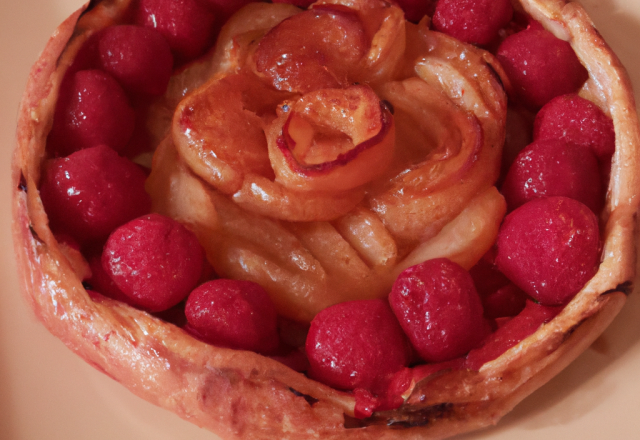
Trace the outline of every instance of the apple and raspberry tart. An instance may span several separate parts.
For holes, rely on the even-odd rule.
[[[33,68],[21,108],[13,169],[15,242],[25,293],[38,318],[73,351],[141,397],[228,439],[326,438],[330,439],[441,438],[491,425],[585,350],[622,308],[634,277],[640,141],[634,100],[625,71],[578,4],[561,0],[428,1],[340,0],[258,2],[209,0],[94,0],[62,24]]]

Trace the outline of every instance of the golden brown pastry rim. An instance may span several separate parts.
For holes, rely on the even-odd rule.
[[[587,348],[618,313],[631,290],[635,264],[635,229],[639,192],[640,137],[630,81],[623,67],[592,25],[581,6],[561,0],[520,0],[520,5],[559,37],[569,41],[593,78],[583,92],[613,116],[616,132],[616,149],[604,217],[604,258],[598,273],[558,317],[499,358],[483,366],[480,372],[451,372],[416,387],[410,401],[424,400],[422,404],[389,416],[399,423],[391,429],[384,424],[345,428],[345,415],[353,416],[354,398],[315,382],[273,360],[252,353],[217,348],[195,340],[180,329],[113,300],[91,300],[52,236],[38,193],[39,168],[44,154],[44,145],[52,118],[58,85],[73,52],[92,31],[116,22],[130,0],[109,0],[89,4],[90,13],[76,12],[58,28],[33,68],[19,114],[16,149],[12,169],[13,201],[13,234],[23,290],[35,314],[53,334],[94,367],[117,380],[139,396],[227,439],[436,439],[494,424],[525,397],[548,381]]]

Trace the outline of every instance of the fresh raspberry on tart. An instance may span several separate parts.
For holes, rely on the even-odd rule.
[[[146,310],[154,312],[162,311],[170,308],[184,299],[196,285],[202,273],[204,261],[204,254],[202,248],[194,234],[175,220],[156,214],[150,214],[130,221],[113,231],[106,242],[101,259],[104,268],[116,285],[128,299],[132,303]]]
[[[260,353],[269,354],[275,351],[279,344],[277,329],[277,314],[274,306],[265,290],[258,284],[246,281],[228,280],[218,279],[200,285],[189,294],[185,307],[185,312],[188,324],[188,330],[198,337],[212,344],[237,349],[250,350]]]
[[[548,102],[537,114],[534,122],[533,135],[535,139],[562,139],[572,143],[592,150],[601,162],[606,163],[610,161],[615,149],[615,137],[613,121],[600,108],[590,101],[574,94],[560,96]]]
[[[400,274],[395,282],[389,298],[391,306],[405,332],[409,337],[414,348],[422,359],[430,363],[437,363],[452,360],[465,354],[480,344],[489,331],[489,325],[483,317],[482,304],[471,277],[462,267],[446,259],[433,259],[407,269]]]
[[[133,93],[150,96],[161,95],[165,93],[173,70],[173,59],[170,46],[160,32],[153,29],[130,25],[121,25],[108,28],[101,34],[98,43],[98,49],[100,60],[100,67],[119,81],[124,88]]]
[[[49,218],[51,229],[70,235],[84,245],[104,241],[115,228],[150,211],[151,201],[144,188],[146,174],[140,167],[129,160],[120,156],[114,150],[103,145],[77,151],[64,158],[56,158],[49,161],[45,166],[40,187],[40,194]]]
[[[37,141],[20,144],[17,203],[18,253],[36,275],[61,278],[70,295],[50,306],[45,295],[31,295],[39,315],[72,347],[97,366],[147,398],[229,438],[282,438],[285,423],[291,435],[336,438],[418,435],[449,435],[494,421],[585,347],[624,303],[624,287],[631,276],[630,220],[636,211],[634,175],[614,161],[611,186],[604,210],[602,195],[589,197],[602,222],[603,255],[595,213],[573,199],[553,197],[529,201],[503,219],[508,201],[496,189],[505,141],[515,154],[529,135],[526,122],[509,130],[506,94],[535,110],[558,94],[579,92],[610,114],[620,111],[608,96],[628,97],[628,90],[611,95],[595,93],[593,83],[618,88],[609,79],[621,73],[614,57],[599,71],[588,47],[597,36],[578,7],[567,5],[574,15],[548,12],[537,0],[524,0],[516,5],[521,22],[500,23],[502,38],[529,22],[529,28],[505,38],[496,55],[431,29],[409,0],[397,5],[379,0],[321,0],[302,10],[289,3],[251,3],[238,10],[221,29],[215,48],[212,41],[222,18],[242,5],[223,1],[116,0],[92,5],[57,65],[36,71],[37,78],[52,74],[54,87],[35,90],[41,99],[60,84],[59,112],[27,105],[30,118],[21,118]],[[154,213],[113,228],[100,259],[61,249],[48,228],[47,213],[54,227],[54,207],[42,212],[37,191],[41,158],[91,150],[94,138],[113,134],[93,120],[79,132],[88,139],[65,146],[64,121],[93,110],[83,99],[107,73],[95,69],[109,70],[136,99],[104,116],[108,128],[134,105],[129,123],[155,141],[153,160],[130,149],[130,126],[122,123],[121,138],[100,141],[152,168],[146,184]],[[114,68],[105,55],[125,40],[118,32],[147,27],[164,35],[178,64],[162,97],[149,98],[162,89],[140,55]],[[618,117],[617,161],[636,157],[637,121]],[[472,278],[467,272],[496,246],[494,272]],[[142,68],[135,81],[155,90],[139,92],[122,72],[138,57]],[[55,320],[60,309],[77,311],[82,318],[72,329]],[[555,140],[560,155],[573,157],[560,168],[577,170],[574,151]],[[520,61],[542,72],[532,84],[521,78]],[[610,257],[625,265],[596,273],[598,264],[610,265]],[[422,317],[445,338],[422,332]],[[203,271],[205,254],[220,280]],[[88,87],[72,83],[92,71]],[[563,35],[552,22],[560,17],[567,26]],[[52,40],[55,59],[66,43]],[[102,110],[124,95],[114,91]],[[141,41],[131,37],[131,50],[140,50]],[[412,358],[408,338],[422,359]],[[386,300],[388,293],[399,323]],[[518,390],[523,380],[532,389]],[[525,302],[527,294],[541,303]]]
[[[481,45],[487,45],[498,38],[498,31],[509,23],[513,14],[513,9],[509,0],[439,0],[436,5],[432,20],[432,24],[434,29],[452,36],[464,42]]]
[[[500,45],[497,51],[497,56],[505,70],[512,84],[513,90],[513,98],[533,110],[537,110],[552,99],[565,94],[576,92],[588,78],[588,73],[580,61],[569,43],[558,38],[546,30],[528,28],[506,38]]]
[[[575,200],[564,197],[549,197],[532,200],[521,206],[506,217],[497,239],[496,266],[512,281],[541,304],[552,306],[566,304],[581,290],[585,283],[595,275],[600,257],[600,238],[598,221],[594,213],[585,205]]]
[[[501,189],[510,211],[533,199],[554,196],[563,196],[577,200],[589,207],[595,214],[600,212],[604,202],[600,170],[598,160],[591,150],[560,139],[548,139],[535,141],[520,152],[508,171]]]
[[[135,123],[135,114],[125,93],[121,86],[111,75],[99,70],[83,70],[69,76],[62,84],[51,131],[49,137],[48,145],[53,154],[60,156],[66,156],[81,149],[106,145],[119,152],[126,146],[133,132]]]
[[[178,63],[189,61],[203,54],[208,47],[213,43],[216,32],[215,21],[216,15],[198,0],[139,0],[135,13],[135,21],[137,25],[157,30],[167,41]]]
[[[327,308],[319,313],[312,321],[306,342],[306,351],[310,364],[309,374],[313,378],[336,388],[349,390],[362,389],[372,392],[380,392],[386,388],[388,379],[395,373],[408,365],[411,359],[411,350],[407,339],[386,300],[376,299],[341,303]]]

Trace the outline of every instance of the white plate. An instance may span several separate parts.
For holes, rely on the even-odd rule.
[[[57,24],[82,4],[81,0],[0,0],[0,160],[3,166],[0,194],[0,245],[0,438],[4,440],[171,440],[176,439],[213,440],[217,437],[141,400],[112,380],[91,368],[44,329],[27,309],[19,291],[10,232],[9,166],[13,145],[17,109],[30,67]],[[495,439],[544,440],[640,439],[640,298],[635,291],[620,315],[601,339],[562,373],[520,405],[495,428],[463,437],[467,440],[488,438]],[[640,91],[640,57],[636,56],[640,31],[640,0],[583,0],[584,4],[601,32],[629,70],[634,83]]]

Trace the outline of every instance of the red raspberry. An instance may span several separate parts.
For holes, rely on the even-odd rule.
[[[318,314],[312,321],[306,343],[306,349],[310,365],[309,375],[319,381],[335,388],[351,390],[358,388],[366,389],[376,393],[386,388],[388,379],[396,372],[408,365],[411,356],[409,345],[399,324],[385,300],[376,299],[346,302],[329,307]]]
[[[202,54],[213,43],[217,30],[214,25],[216,18],[214,14],[197,0],[140,0],[136,14],[136,24],[157,30],[165,37],[178,62],[182,63],[193,59]]]
[[[563,196],[575,199],[583,203],[596,213],[601,211],[604,201],[599,166],[597,158],[589,149],[566,142],[562,140],[550,139],[535,141],[526,148],[519,154],[509,170],[501,190],[511,211],[532,199],[553,196]]]
[[[477,291],[481,296],[489,294],[505,286],[510,283],[509,279],[495,267],[495,248],[491,248],[480,260],[480,261],[468,271],[472,278]]]
[[[152,29],[129,25],[122,25],[107,28],[101,36],[98,45],[101,67],[116,78],[124,88],[133,93],[145,95],[164,95],[171,76],[173,64],[173,59],[169,45],[160,33]]]
[[[605,115],[603,111],[593,103],[575,94],[570,94],[554,98],[539,111],[534,122],[534,139],[563,139],[569,142],[591,149],[601,162],[605,163],[610,161],[615,149],[615,136],[613,122],[611,118]]]
[[[404,11],[406,19],[412,22],[419,22],[425,15],[432,16],[435,10],[437,1],[435,0],[396,0],[396,2]]]
[[[81,244],[104,241],[116,227],[150,211],[151,200],[144,187],[146,176],[143,170],[137,165],[104,145],[79,151],[65,158],[52,159],[45,168],[40,188],[40,194],[52,228],[76,238]]]
[[[513,9],[509,0],[439,0],[436,6],[432,24],[435,30],[448,34],[464,42],[481,45],[489,44],[498,37],[498,31],[509,23],[513,15]]]
[[[249,350],[265,354],[271,353],[278,347],[279,341],[277,330],[277,316],[276,309],[266,291],[258,284],[248,281],[241,281],[225,279],[218,279],[201,285],[191,292],[186,303],[185,312],[188,323],[187,329],[203,340],[212,344],[236,349]]]
[[[55,112],[52,129],[49,136],[48,145],[58,156],[65,156],[82,149],[102,145],[106,145],[120,152],[127,144],[133,132],[135,123],[135,114],[129,103],[127,96],[116,80],[107,73],[97,70],[83,70],[72,75],[64,81],[60,91],[60,95]]]
[[[505,317],[511,317],[516,315],[522,311],[525,306],[527,295],[514,284],[510,283],[485,295],[481,295],[484,312],[484,316],[489,319],[495,319]]]
[[[107,297],[126,303],[130,303],[128,296],[123,293],[115,284],[111,277],[104,268],[102,264],[102,259],[101,255],[97,255],[89,259],[89,263],[92,273],[91,279],[88,282],[93,290]]]
[[[559,305],[568,303],[575,295],[596,272],[600,255],[598,221],[594,213],[580,202],[564,197],[550,197],[530,201],[508,215],[505,219],[498,234],[496,263],[498,268],[515,284],[543,305]]]
[[[479,370],[481,366],[490,361],[495,359],[501,355],[506,351],[536,331],[543,324],[552,320],[556,315],[562,311],[563,307],[552,307],[540,305],[530,301],[526,301],[526,305],[523,311],[500,327],[499,329],[488,337],[482,347],[473,350],[468,354],[465,365],[468,368],[472,370]]]
[[[427,362],[443,362],[463,355],[479,344],[488,332],[488,324],[483,317],[482,304],[471,277],[463,268],[447,259],[434,259],[409,268],[401,273],[394,284],[389,298],[391,306],[401,325],[418,354]]]
[[[135,219],[116,229],[110,236],[105,245],[102,257],[102,264],[117,286],[129,299],[131,303],[152,312],[166,310],[183,300],[195,287],[203,270],[204,252],[195,235],[175,220],[155,213]]]
[[[536,110],[557,96],[577,91],[588,78],[588,73],[582,65],[568,42],[558,39],[548,31],[530,28],[514,34],[506,38],[498,48],[497,56],[513,86],[514,99],[518,100],[531,109]]]
[[[493,248],[473,267],[469,271],[482,302],[485,317],[489,319],[495,319],[500,317],[515,316],[524,308],[526,299],[526,294],[510,282],[508,278],[495,267],[495,252]]]

